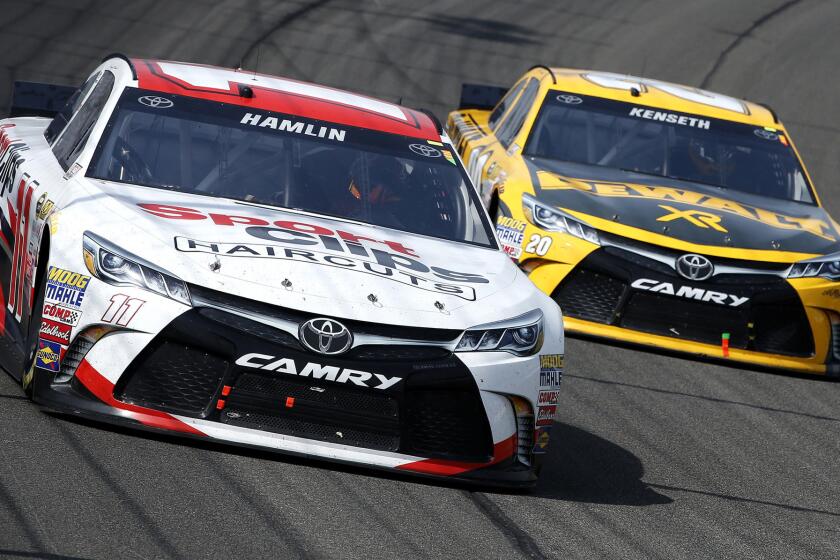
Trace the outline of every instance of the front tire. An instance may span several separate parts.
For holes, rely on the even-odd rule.
[[[21,377],[21,383],[25,394],[30,400],[34,400],[34,382],[40,368],[36,368],[36,356],[40,330],[42,319],[45,294],[45,286],[46,266],[38,267],[36,280],[35,299],[33,302],[27,333],[25,359],[23,365],[23,373]]]

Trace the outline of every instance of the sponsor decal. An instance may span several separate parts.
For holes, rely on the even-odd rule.
[[[43,339],[59,343],[65,345],[69,344],[72,328],[71,326],[48,319],[42,319],[41,326],[39,332],[39,337]]]
[[[559,400],[559,390],[544,390],[539,392],[538,399],[538,406],[547,405],[557,405]]]
[[[265,116],[248,112],[241,118],[240,123],[257,127],[321,138],[341,142],[345,142],[346,130],[324,126],[272,116]]]
[[[124,294],[115,294],[110,299],[111,303],[101,318],[102,322],[114,324],[121,326],[127,326],[132,320],[140,309],[146,302],[145,300],[130,297]]]
[[[413,143],[408,146],[411,151],[418,155],[430,158],[437,158],[442,156],[441,151],[434,147],[423,144]]]
[[[676,286],[669,282],[660,282],[656,280],[645,278],[641,278],[634,281],[631,286],[636,289],[696,300],[706,302],[711,302],[716,304],[737,307],[749,301],[749,297],[742,297],[737,295],[720,292],[687,286]]]
[[[534,447],[532,451],[533,454],[543,454],[547,453],[547,448],[549,443],[551,426],[544,426],[542,427],[537,427],[534,434]]]
[[[69,307],[78,309],[81,305],[88,285],[91,277],[82,274],[51,266],[48,273],[45,298],[51,302],[58,303]]]
[[[639,107],[634,107],[629,111],[629,116],[634,117],[657,121],[666,122],[670,124],[674,124],[708,130],[710,129],[711,121],[694,117],[661,111],[652,110]]]
[[[59,219],[60,213],[57,211],[50,215],[49,220],[50,233],[53,235],[57,234],[59,227]]]
[[[547,406],[538,406],[537,412],[536,425],[538,426],[553,425],[557,409],[556,405],[549,405]]]
[[[836,288],[831,288],[824,290],[822,293],[823,296],[828,297],[836,298],[840,298],[840,289]]]
[[[540,387],[551,388],[559,388],[562,380],[564,355],[560,354],[546,354],[540,356]]]
[[[428,267],[417,260],[373,249],[373,259],[358,258],[347,255],[337,255],[315,250],[294,249],[276,245],[240,243],[207,242],[181,237],[175,237],[175,248],[183,252],[202,252],[221,256],[259,258],[266,258],[309,263],[338,268],[342,268],[373,275],[420,289],[454,296],[471,301],[475,300],[476,294],[473,287],[438,281],[439,278],[452,279],[468,282],[488,282],[482,277],[477,275],[456,273],[436,267]]]
[[[664,205],[660,204],[659,207],[670,213],[656,219],[657,221],[664,222],[670,222],[679,219],[683,219],[700,228],[706,229],[710,228],[723,233],[729,232],[720,223],[722,218],[718,215],[708,212],[691,209],[681,210],[668,205]]]
[[[510,217],[504,216],[500,216],[497,220],[497,224],[506,228],[520,232],[524,232],[526,227],[526,223],[522,221]]]
[[[29,150],[23,141],[13,140],[9,132],[16,126],[13,124],[0,125],[0,196],[5,196],[12,193],[14,186],[14,181],[18,169],[25,160],[21,154]]]
[[[524,238],[524,234],[521,231],[499,225],[495,226],[500,239],[504,243],[515,245],[521,245]]]
[[[180,206],[140,203],[139,208],[160,218],[179,220],[210,220],[219,227],[244,227],[245,234],[271,244],[221,243],[179,237],[175,239],[176,249],[186,252],[204,252],[222,256],[281,259],[352,269],[363,273],[374,274],[423,289],[453,295],[470,300],[475,298],[475,290],[461,284],[489,283],[488,279],[479,274],[457,271],[425,264],[415,251],[399,242],[340,230],[333,230],[323,226],[292,220],[277,220],[273,222],[251,216],[208,213]]]
[[[54,205],[53,201],[49,200],[46,193],[41,195],[36,203],[36,215],[39,220],[43,220],[47,218],[53,209]]]
[[[754,134],[760,138],[771,141],[775,141],[779,139],[779,134],[775,131],[763,128],[759,128],[754,130]]]
[[[391,377],[376,373],[335,366],[321,364],[313,362],[307,362],[303,367],[299,367],[294,359],[256,353],[249,353],[238,358],[235,363],[240,366],[317,379],[324,379],[328,381],[339,383],[350,383],[364,388],[387,389],[402,381],[402,377]]]
[[[577,105],[583,103],[583,99],[577,96],[569,94],[561,94],[556,96],[557,101],[566,104],[573,105]]]
[[[81,312],[61,305],[47,302],[43,305],[42,317],[50,319],[67,325],[74,326],[77,324],[81,316]]]
[[[577,180],[572,182],[566,181],[554,174],[541,171],[537,175],[545,182],[541,188],[562,189],[578,189],[598,196],[622,198],[637,198],[669,201],[696,206],[725,213],[732,214],[779,229],[803,231],[830,241],[837,241],[837,233],[826,221],[816,218],[791,216],[717,197],[671,187],[599,182]],[[711,223],[718,223],[711,218],[708,222],[702,222],[705,226],[712,227]],[[712,214],[713,218],[719,217]]]
[[[149,96],[142,96],[138,98],[138,102],[149,107],[161,109],[170,108],[174,105],[173,101],[164,97],[148,95]]]
[[[38,348],[36,352],[36,366],[57,373],[60,369],[60,362],[63,352],[61,345],[55,342],[39,339],[38,344]]]
[[[524,232],[526,225],[524,222],[506,216],[502,216],[497,219],[496,230],[503,249],[507,254],[513,258],[519,258],[522,252],[522,244],[524,240]]]

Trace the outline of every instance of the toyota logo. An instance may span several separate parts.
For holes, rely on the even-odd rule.
[[[353,337],[349,330],[341,323],[327,318],[313,318],[300,325],[299,334],[299,340],[307,348],[317,353],[333,355],[344,353],[352,346]]]
[[[707,258],[701,255],[695,254],[686,254],[679,257],[676,261],[676,271],[683,277],[690,280],[701,281],[708,279],[714,272],[714,267],[711,261]]]
[[[425,157],[436,158],[441,156],[441,152],[437,149],[431,146],[423,144],[410,144],[409,149],[413,152],[417,154]]]
[[[582,103],[582,99],[580,97],[568,94],[561,94],[556,97],[558,101],[567,104],[576,105]]]
[[[779,136],[777,133],[764,129],[755,129],[754,132],[755,135],[766,140],[774,141],[778,140]]]
[[[138,101],[142,104],[154,108],[167,108],[172,107],[174,103],[169,99],[157,96],[143,96],[138,98]]]

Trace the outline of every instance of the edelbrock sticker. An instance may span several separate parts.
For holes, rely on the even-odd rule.
[[[72,328],[72,326],[47,319],[42,319],[42,323],[39,332],[40,338],[64,345],[69,344]]]

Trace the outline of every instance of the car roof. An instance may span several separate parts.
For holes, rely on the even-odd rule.
[[[775,114],[768,106],[689,86],[628,75],[589,70],[539,66],[531,70],[537,75],[555,80],[548,89],[602,97],[653,108],[688,113],[766,127],[783,128]],[[638,91],[638,96],[631,91],[632,87]]]
[[[260,110],[276,112],[407,136],[428,139],[440,139],[437,121],[427,113],[363,95],[329,87],[245,70],[162,60],[131,58],[130,63],[135,74],[139,88],[164,93],[176,94],[242,106],[256,113]],[[243,96],[243,88],[251,88],[251,97],[246,90]]]

